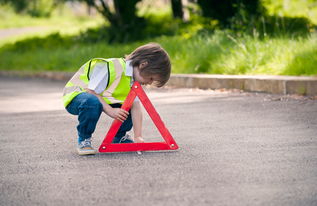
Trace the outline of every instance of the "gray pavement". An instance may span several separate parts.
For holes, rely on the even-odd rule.
[[[0,205],[253,205],[317,205],[317,101],[306,97],[273,95],[252,93],[244,93],[222,90],[174,89],[147,89],[147,93],[180,147],[177,152],[146,152],[141,155],[135,153],[103,154],[81,157],[75,153],[77,118],[68,114],[63,108],[60,99],[64,82],[39,79],[0,78]],[[98,147],[110,125],[111,119],[103,115],[94,135],[94,145]],[[148,116],[144,112],[144,138],[149,141],[157,141],[159,136]]]

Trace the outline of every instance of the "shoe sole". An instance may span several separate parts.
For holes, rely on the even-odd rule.
[[[82,156],[83,155],[95,155],[97,152],[94,150],[90,150],[84,151],[77,149],[78,154]]]

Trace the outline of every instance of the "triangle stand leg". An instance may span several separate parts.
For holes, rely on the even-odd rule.
[[[118,120],[114,120],[109,130],[99,148],[99,152],[104,153],[111,152],[123,152],[146,151],[169,150],[176,150],[179,148],[177,144],[163,122],[158,113],[144,91],[141,85],[136,81],[132,86],[132,87],[128,95],[121,108],[127,111],[129,111],[133,103],[135,98],[138,97],[143,105],[145,109],[154,123],[164,140],[163,142],[156,142],[134,143],[128,143],[116,144],[112,143],[112,142],[122,123]]]

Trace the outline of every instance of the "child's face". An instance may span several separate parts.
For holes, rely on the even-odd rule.
[[[134,67],[133,77],[135,81],[137,81],[142,85],[149,85],[153,83],[153,81],[157,80],[155,75],[143,76],[140,74],[140,71],[142,68],[141,64],[139,67]]]

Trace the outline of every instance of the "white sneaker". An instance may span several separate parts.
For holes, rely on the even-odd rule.
[[[128,134],[127,133],[124,137],[123,136],[119,142],[120,143],[134,143],[134,141],[132,137]]]
[[[79,155],[92,155],[96,154],[96,150],[91,146],[91,139],[89,138],[90,139],[85,139],[85,140],[78,144],[78,146],[77,150]]]

